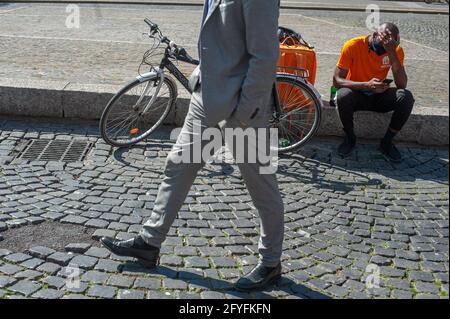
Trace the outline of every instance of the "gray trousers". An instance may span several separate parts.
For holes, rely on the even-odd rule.
[[[144,225],[140,234],[148,245],[160,248],[169,230],[186,198],[188,193],[196,178],[198,171],[204,166],[206,159],[200,163],[181,163],[174,157],[187,145],[191,142],[195,124],[200,123],[203,131],[209,127],[202,101],[201,92],[194,92],[190,104],[189,110],[180,134],[175,145],[166,160],[165,175],[159,189],[152,213],[149,219]],[[261,236],[259,242],[259,251],[262,264],[268,267],[274,267],[280,262],[284,235],[284,209],[275,174],[260,174],[260,163],[249,163],[242,161],[245,163],[237,163],[254,204],[259,213],[261,221]],[[270,114],[270,108],[268,111],[254,119],[248,126],[253,127],[267,127]],[[215,123],[222,129],[227,127],[234,128],[241,126],[239,121],[232,117],[220,123]],[[201,142],[201,150],[209,140]]]

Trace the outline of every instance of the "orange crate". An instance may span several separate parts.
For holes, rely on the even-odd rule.
[[[300,43],[295,43],[292,41],[285,41],[282,43],[280,43],[280,56],[278,64],[279,66],[297,68],[301,69],[305,69],[309,72],[309,76],[308,81],[314,85],[316,79],[317,61],[316,53],[314,49]]]

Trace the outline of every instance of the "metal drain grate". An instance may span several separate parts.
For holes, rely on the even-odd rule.
[[[24,151],[18,154],[17,158],[28,160],[45,161],[59,161],[66,162],[83,161],[93,146],[93,143],[87,141],[65,140],[48,140],[34,139],[29,141],[29,142],[24,149]]]

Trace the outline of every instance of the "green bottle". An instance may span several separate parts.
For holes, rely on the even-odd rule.
[[[279,146],[282,147],[289,147],[290,145],[290,141],[286,139],[282,138],[279,141]]]
[[[330,97],[330,101],[329,102],[330,106],[335,107],[336,107],[337,88],[334,86],[332,86],[331,89]]]

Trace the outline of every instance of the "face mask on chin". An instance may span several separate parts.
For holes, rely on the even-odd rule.
[[[382,45],[376,40],[375,40],[373,36],[369,44],[370,49],[374,51],[376,54],[380,56],[386,53],[386,51]]]

